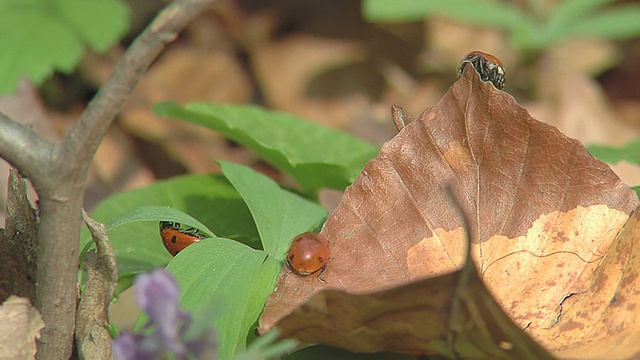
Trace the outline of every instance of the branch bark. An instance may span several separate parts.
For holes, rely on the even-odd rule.
[[[54,145],[37,136],[30,128],[17,124],[4,115],[0,113],[0,154],[32,181],[40,198],[40,217],[36,303],[46,325],[38,345],[38,359],[60,358],[67,359],[71,354],[75,322],[75,313],[77,298],[77,282],[79,239],[82,220],[81,211],[87,176],[93,157],[107,129],[120,110],[124,102],[140,80],[150,65],[169,42],[173,41],[181,30],[197,15],[217,0],[177,0],[162,11],[129,48],[116,66],[111,76],[89,104],[77,123],[62,142]]]
[[[12,164],[15,168],[20,169],[21,174],[31,179],[41,179],[45,174],[47,159],[51,159],[54,146],[46,140],[37,135],[29,126],[22,125],[12,120],[7,116],[0,112],[0,153],[5,160]]]

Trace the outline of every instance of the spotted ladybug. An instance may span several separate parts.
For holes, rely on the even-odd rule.
[[[159,224],[160,232],[164,245],[168,252],[173,256],[177,255],[182,250],[188,246],[203,239],[205,237],[196,229],[191,228],[187,229],[182,229],[180,223],[175,222],[161,221]]]
[[[321,276],[326,269],[330,258],[330,252],[327,238],[320,234],[311,232],[307,232],[299,235],[294,238],[285,258],[286,263],[293,272],[303,276],[308,276],[315,273],[318,273],[317,279],[324,282]]]
[[[464,70],[465,64],[470,63],[479,75],[482,81],[490,81],[496,88],[500,90],[504,87],[506,74],[505,69],[501,61],[496,56],[479,51],[472,51],[462,59],[459,69],[459,76],[461,76]]]

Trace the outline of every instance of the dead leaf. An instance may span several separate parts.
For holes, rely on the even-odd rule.
[[[10,167],[7,197],[7,206],[6,229],[0,229],[0,301],[4,301],[11,295],[17,295],[25,298],[35,303],[37,260],[37,246],[39,225],[37,212],[32,206],[28,196],[28,188],[26,179],[20,175],[17,169]]]
[[[365,111],[370,104],[370,100],[365,95],[355,94],[336,99],[328,99],[314,98],[307,95],[308,86],[313,79],[326,71],[363,61],[367,55],[365,47],[360,42],[344,40],[327,39],[306,35],[293,35],[279,40],[262,44],[251,49],[251,56],[257,79],[267,102],[272,108],[292,113],[305,118],[338,128],[343,127],[350,121]]]
[[[536,117],[556,126],[565,134],[586,144],[594,143],[621,146],[630,140],[639,136],[638,127],[624,121],[623,116],[610,102],[609,96],[592,76],[611,66],[616,58],[615,50],[610,43],[594,40],[574,40],[557,45],[547,54],[540,59],[536,76],[539,101],[527,105],[528,110]],[[628,184],[635,185],[640,174],[640,169],[636,166],[631,167],[618,164],[612,167],[617,175]],[[577,52],[582,56],[576,57]]]
[[[640,318],[638,310],[638,301],[640,293],[640,243],[640,225],[639,221],[640,209],[636,209],[615,240],[597,268],[588,288],[584,291],[570,294],[559,304],[558,321],[554,326],[539,335],[552,340],[557,347],[555,355],[562,358],[583,359],[630,359],[640,357],[640,347],[638,343],[640,336]]]
[[[38,311],[30,305],[29,300],[15,296],[10,296],[0,307],[0,353],[4,359],[34,359],[37,351],[36,340],[40,338],[40,331],[45,325]]]
[[[471,68],[467,66],[463,75],[437,105],[425,111],[418,120],[404,128],[395,138],[384,145],[380,153],[346,191],[340,204],[327,221],[321,233],[329,239],[332,255],[323,283],[312,277],[299,277],[284,270],[261,318],[261,327],[267,330],[322,289],[337,289],[353,294],[372,293],[448,273],[460,268],[464,259],[464,232],[443,189],[445,184],[452,181],[465,212],[471,213],[472,255],[480,277],[492,295],[513,321],[549,350],[558,351],[567,345],[557,341],[555,331],[548,331],[559,314],[558,306],[570,295],[587,291],[607,250],[639,201],[635,193],[616,176],[606,164],[592,157],[578,141],[567,138],[555,128],[536,120],[508,94],[497,90],[490,83],[482,83]],[[419,321],[406,318],[406,327],[420,327]],[[378,306],[397,306],[396,297]],[[432,288],[424,288],[427,297]],[[441,326],[435,318],[432,326]]]
[[[118,127],[113,127],[107,130],[104,139],[101,143],[95,156],[93,167],[95,177],[99,179],[103,184],[107,184],[110,190],[124,190],[136,188],[153,182],[154,178],[153,174],[140,159],[140,157],[131,138]]]
[[[464,265],[460,270],[444,275],[403,285],[399,287],[366,295],[353,295],[343,291],[329,290],[321,292],[278,323],[283,337],[295,337],[300,341],[317,342],[359,352],[372,352],[391,351],[418,354],[439,354],[454,358],[531,359],[552,359],[548,353],[516,327],[491,296],[478,277],[478,273],[470,257],[469,240],[467,240]],[[464,214],[463,233],[469,233],[469,218]],[[452,198],[455,208],[461,205]],[[451,187],[447,186],[446,193],[451,194]]]

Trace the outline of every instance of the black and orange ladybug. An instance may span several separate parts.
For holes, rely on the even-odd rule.
[[[465,64],[470,63],[479,75],[482,81],[490,81],[496,88],[500,90],[504,87],[506,72],[503,64],[498,58],[490,54],[485,53],[481,51],[472,51],[462,59],[459,69],[459,76],[461,76],[463,72]]]
[[[171,255],[174,256],[178,254],[182,250],[188,246],[203,239],[205,237],[196,229],[191,228],[187,229],[182,229],[180,223],[165,221],[161,221],[159,224],[160,232],[164,246]]]
[[[294,238],[286,255],[285,260],[290,269],[297,274],[304,276],[308,276],[317,273],[318,280],[324,282],[321,276],[326,269],[330,258],[330,251],[327,238],[318,233],[308,232],[299,235]]]

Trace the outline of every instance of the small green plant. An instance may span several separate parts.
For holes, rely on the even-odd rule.
[[[80,1],[76,0],[5,0],[0,3],[0,13],[2,17],[0,24],[0,42],[4,49],[0,54],[0,93],[13,93],[20,78],[27,77],[35,84],[39,84],[52,74],[54,70],[68,73],[72,71],[80,61],[87,47],[97,52],[104,52],[124,35],[128,29],[129,7],[121,0]]]
[[[142,274],[136,277],[136,301],[140,308],[144,310],[146,321],[137,333],[127,332],[115,337],[112,348],[114,359],[118,360],[153,359],[163,358],[180,359],[217,359],[218,338],[216,334],[212,329],[208,328],[206,318],[194,318],[187,312],[182,311],[179,301],[179,294],[180,290],[174,277],[164,269],[157,269],[149,273]],[[255,340],[246,351],[235,357],[236,360],[254,360],[277,357],[285,354],[296,346],[296,341],[292,340],[277,341],[278,330],[276,329]]]
[[[569,0],[561,1],[549,12],[540,11],[539,1],[528,1],[520,8],[512,2],[496,1],[456,0],[364,0],[362,10],[366,19],[376,22],[399,22],[418,21],[430,16],[438,15],[471,24],[498,28],[508,33],[514,46],[524,51],[537,51],[551,46],[567,38],[580,37],[593,37],[614,40],[629,39],[640,35],[640,4],[628,4],[608,6],[613,0]]]
[[[176,278],[180,288],[180,304],[196,319],[205,319],[205,326],[216,330],[219,338],[218,359],[230,359],[245,352],[247,341],[284,264],[284,257],[292,238],[300,233],[319,230],[327,216],[327,211],[317,203],[317,191],[322,188],[343,189],[353,182],[364,166],[379,151],[376,147],[342,132],[331,130],[286,114],[269,111],[253,106],[163,103],[155,107],[157,114],[181,119],[213,129],[256,152],[272,165],[295,180],[300,185],[296,192],[284,189],[267,177],[241,165],[221,161],[222,175],[188,175],[158,182],[147,187],[115,195],[102,202],[92,214],[94,218],[105,222],[117,260],[120,277],[116,293],[128,288],[136,274],[164,266]],[[159,234],[158,221],[173,221],[199,230],[207,238],[186,248],[174,258],[165,250]],[[81,242],[84,254],[92,244],[87,233]],[[139,325],[146,323],[146,318],[140,318]]]

